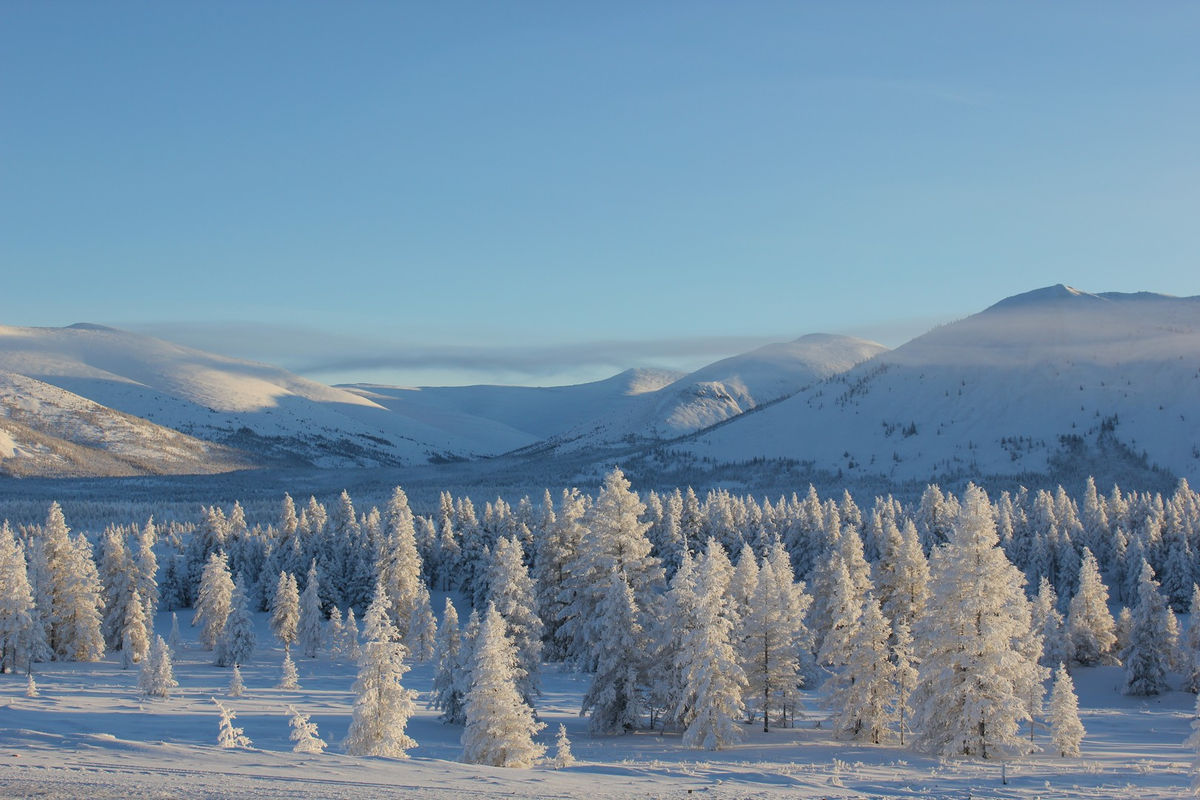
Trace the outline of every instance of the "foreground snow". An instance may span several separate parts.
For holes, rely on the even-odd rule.
[[[404,760],[347,756],[342,745],[350,722],[354,665],[343,661],[297,659],[301,690],[275,690],[283,657],[261,614],[256,616],[260,644],[254,662],[241,668],[247,691],[241,699],[227,696],[231,670],[211,666],[211,653],[198,647],[196,633],[181,620],[184,639],[175,670],[181,689],[169,700],[141,700],[137,694],[137,669],[122,670],[115,655],[95,664],[46,663],[36,674],[40,697],[26,699],[24,675],[0,675],[0,796],[51,798],[174,797],[460,797],[672,797],[695,793],[716,798],[998,797],[1005,798],[1137,797],[1141,799],[1187,797],[1189,755],[1181,746],[1188,734],[1194,696],[1175,691],[1157,698],[1129,698],[1117,693],[1123,676],[1118,668],[1078,669],[1075,675],[1085,736],[1081,758],[1062,759],[1046,754],[1019,759],[1007,765],[1008,785],[1002,784],[999,762],[932,759],[895,746],[852,745],[833,739],[815,696],[806,696],[808,716],[797,729],[763,732],[749,725],[742,745],[712,753],[684,748],[678,734],[641,733],[625,736],[591,738],[577,708],[588,684],[585,676],[548,670],[538,711],[546,726],[539,739],[551,747],[560,722],[566,725],[578,764],[557,770],[547,763],[527,770],[459,764],[461,727],[443,725],[423,702],[432,685],[432,666],[416,665],[403,682],[422,693],[421,706],[406,730],[420,745]],[[318,755],[291,752],[288,704],[311,716],[331,751]],[[234,711],[254,749],[228,751],[217,746],[218,717],[212,696]],[[170,630],[169,614],[158,617],[158,631]],[[1039,727],[1036,739],[1045,747],[1049,735]]]

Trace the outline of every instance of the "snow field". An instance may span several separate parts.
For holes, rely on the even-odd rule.
[[[1119,667],[1077,668],[1073,673],[1086,732],[1080,758],[1060,759],[1046,752],[1007,763],[1007,785],[1001,783],[1001,762],[972,759],[934,759],[894,745],[867,745],[837,741],[817,693],[804,691],[805,717],[796,728],[763,733],[757,725],[745,725],[743,743],[715,753],[684,748],[679,733],[640,732],[623,736],[591,736],[578,710],[590,678],[546,664],[537,710],[546,727],[537,739],[548,747],[547,759],[529,770],[460,764],[462,727],[443,725],[424,704],[433,682],[433,665],[416,663],[403,681],[421,694],[406,731],[418,744],[407,760],[348,756],[342,743],[350,723],[356,665],[344,660],[296,658],[301,689],[277,690],[284,650],[270,633],[265,612],[253,615],[259,644],[252,662],[241,667],[246,690],[240,699],[227,695],[232,670],[212,666],[212,657],[180,611],[182,640],[174,671],[180,687],[169,700],[143,700],[137,693],[138,668],[121,670],[119,654],[94,663],[53,662],[37,665],[38,698],[25,698],[25,675],[0,675],[0,796],[49,798],[172,797],[334,798],[399,797],[682,797],[690,793],[715,798],[820,798],[907,797],[1087,798],[1136,796],[1143,799],[1188,797],[1190,754],[1183,747],[1193,715],[1194,695],[1176,691],[1148,699],[1120,695],[1124,672]],[[320,755],[292,753],[287,705],[312,716],[330,750]],[[217,747],[218,715],[213,696],[232,711],[254,746],[245,751]],[[558,724],[566,724],[577,765],[557,770],[551,766]],[[1049,747],[1048,731],[1040,723],[1034,734],[1039,745]],[[170,612],[158,614],[157,632],[170,630]],[[1171,686],[1180,686],[1181,675],[1170,675]]]

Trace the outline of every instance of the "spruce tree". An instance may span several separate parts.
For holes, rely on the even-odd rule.
[[[287,649],[296,641],[300,611],[300,602],[298,586],[294,575],[280,571],[272,601],[269,622],[272,632]]]
[[[228,692],[230,697],[238,698],[243,696],[245,689],[245,685],[240,670],[239,666],[235,663],[232,670]]]
[[[63,572],[54,597],[52,629],[57,637],[59,656],[76,661],[99,661],[104,655],[104,643],[101,631],[102,613],[105,606],[102,587],[92,555],[92,548],[83,536],[79,535],[67,543],[65,552],[60,556],[60,566]]]
[[[1066,624],[1062,615],[1058,610],[1058,598],[1048,579],[1043,576],[1040,580],[1038,593],[1034,600],[1032,612],[1033,631],[1041,636],[1043,644],[1039,661],[1043,665],[1049,667],[1057,664],[1070,662],[1073,654],[1072,640],[1067,633]]]
[[[10,673],[29,669],[31,661],[47,654],[44,629],[37,619],[37,611],[29,581],[25,557],[8,524],[5,520],[0,526],[0,672]]]
[[[472,687],[465,697],[465,727],[462,736],[463,762],[506,767],[529,767],[545,753],[545,747],[534,741],[534,736],[545,724],[536,721],[532,709],[523,701],[516,684],[519,669],[516,647],[506,634],[506,623],[493,604],[489,604],[480,627],[472,658]]]
[[[1078,589],[1069,604],[1067,626],[1073,649],[1074,659],[1083,666],[1091,666],[1112,662],[1116,643],[1115,624],[1108,607],[1108,591],[1101,577],[1097,562],[1091,551],[1085,547],[1081,561]]]
[[[250,739],[244,735],[244,728],[236,727],[232,724],[237,715],[214,698],[211,698],[212,702],[217,705],[220,714],[218,738],[218,746],[228,749],[247,749],[253,746]]]
[[[290,650],[286,647],[283,662],[282,662],[280,682],[278,683],[277,688],[289,690],[294,690],[299,689],[298,674],[296,666],[290,655]]]
[[[1072,680],[1064,665],[1060,663],[1057,669],[1050,698],[1048,713],[1051,732],[1050,736],[1053,749],[1062,757],[1080,755],[1080,743],[1085,734],[1085,730],[1078,716],[1078,701]]]
[[[445,600],[442,623],[438,630],[435,651],[436,667],[430,706],[442,712],[440,719],[444,722],[461,724],[465,718],[463,714],[463,695],[456,681],[456,672],[461,659],[462,639],[459,629],[458,613],[448,596]]]
[[[518,666],[517,687],[522,697],[529,705],[538,693],[543,627],[534,609],[534,586],[524,565],[521,544],[515,537],[511,539],[502,538],[498,540],[492,553],[487,578],[491,601],[506,623],[506,635],[517,648]]]
[[[353,688],[355,695],[352,721],[345,741],[346,751],[353,755],[371,755],[398,758],[407,758],[407,750],[418,745],[405,732],[405,727],[415,709],[413,700],[415,693],[402,686],[401,679],[409,668],[404,662],[405,649],[399,640],[399,634],[390,617],[391,602],[382,586],[377,586],[374,598],[366,614],[364,635],[366,639],[359,665],[358,676]]]
[[[423,580],[419,583],[417,597],[410,615],[406,644],[414,660],[418,662],[425,662],[432,658],[437,634],[437,624],[432,610],[428,587]]]
[[[141,671],[139,677],[139,688],[143,696],[150,697],[169,698],[172,690],[179,686],[173,675],[172,658],[170,650],[166,643],[161,636],[157,636],[148,656],[142,663]]]
[[[297,629],[297,642],[304,656],[315,659],[323,647],[324,637],[324,616],[322,610],[320,596],[320,584],[315,559],[311,564],[307,577],[307,584],[300,598],[300,608]]]
[[[294,742],[293,752],[313,754],[323,753],[328,744],[318,736],[318,726],[310,721],[310,715],[300,713],[294,706],[288,705],[290,732],[289,739]]]
[[[215,647],[223,631],[230,612],[234,586],[224,553],[213,552],[208,558],[203,570],[191,625],[202,624],[200,640],[204,647],[211,650]]]
[[[249,663],[252,658],[256,639],[243,580],[239,574],[230,602],[231,609],[217,644],[215,658],[215,665],[224,667]]]
[[[863,611],[851,635],[847,661],[831,679],[833,686],[829,696],[829,705],[834,711],[834,731],[842,737],[879,744],[889,737],[895,693],[895,666],[891,660],[889,645],[892,632],[873,595],[868,594],[863,605]]]
[[[739,646],[742,669],[747,679],[746,704],[755,709],[762,719],[763,733],[768,731],[773,711],[778,717],[803,681],[799,654],[803,645],[802,632],[792,612],[789,595],[793,590],[790,578],[784,583],[779,580],[773,563],[765,559],[757,573],[755,591],[748,603],[748,611],[740,626]]]
[[[1129,644],[1121,656],[1126,669],[1123,694],[1144,696],[1160,694],[1168,689],[1166,675],[1176,643],[1171,634],[1173,619],[1149,564],[1143,560],[1137,602],[1132,619]]]
[[[574,765],[576,761],[571,749],[571,745],[568,738],[565,724],[560,724],[556,735],[554,765],[556,769],[562,769]]]
[[[623,571],[614,567],[609,575],[606,593],[596,612],[602,637],[597,643],[598,664],[582,703],[581,714],[589,714],[589,728],[595,734],[611,734],[626,733],[636,728],[640,723],[644,708],[643,691],[645,684],[645,637],[640,622],[641,615],[633,591]]]
[[[150,632],[145,615],[145,606],[136,587],[130,591],[129,600],[126,606],[126,616],[122,626],[122,654],[131,664],[141,662],[148,654],[150,647]]]

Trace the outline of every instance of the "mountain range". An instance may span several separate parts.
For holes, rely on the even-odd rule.
[[[229,358],[98,325],[78,324],[63,328],[0,327],[0,475],[57,477],[216,473],[244,469],[354,469],[484,461],[520,464],[626,462],[646,473],[686,469],[751,482],[762,466],[867,485],[996,476],[1069,479],[1086,474],[1195,479],[1200,473],[1200,299],[1145,293],[1091,293],[1059,285],[1008,298],[974,315],[932,330],[893,350],[854,337],[814,334],[728,358],[689,373],[637,368],[594,383],[555,387],[474,386],[405,388],[365,384],[327,386],[268,365]]]

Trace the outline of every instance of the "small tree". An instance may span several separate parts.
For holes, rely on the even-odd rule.
[[[28,698],[36,698],[40,694],[32,673],[31,672],[27,674],[27,681],[25,695]]]
[[[228,693],[230,697],[238,698],[243,696],[245,689],[245,685],[243,681],[239,666],[235,663],[233,667]]]
[[[574,765],[576,761],[571,750],[571,745],[567,735],[567,731],[565,725],[560,723],[556,737],[554,765],[556,769],[560,769]]]
[[[172,651],[177,650],[181,644],[181,636],[178,623],[177,613],[173,611],[171,619],[171,628],[169,635],[168,643]]]
[[[179,686],[173,675],[172,656],[170,649],[161,636],[157,636],[147,658],[143,661],[139,678],[139,687],[142,694],[146,697],[169,698],[172,690]]]
[[[413,692],[403,687],[400,680],[409,668],[404,662],[405,651],[396,628],[389,615],[390,601],[382,585],[377,585],[375,595],[365,617],[365,643],[354,688],[355,696],[353,716],[345,742],[347,752],[354,755],[371,755],[398,758],[408,757],[405,751],[418,745],[405,732],[406,723],[414,711]]]
[[[290,740],[296,743],[293,748],[293,752],[318,754],[323,752],[328,744],[318,737],[318,724],[310,722],[310,715],[300,713],[294,706],[288,705],[291,731]]]
[[[275,636],[287,647],[296,641],[300,612],[300,601],[297,583],[294,575],[280,571],[271,607],[270,626]]]
[[[252,741],[244,735],[244,729],[233,726],[232,722],[237,715],[214,698],[210,698],[218,707],[220,715],[219,725],[218,744],[221,748],[232,749],[238,748],[245,749],[252,747]]]
[[[219,666],[229,666],[250,662],[256,642],[252,617],[249,610],[243,582],[239,575],[231,600],[231,610],[220,636],[216,650],[215,663]]]
[[[315,560],[313,560],[307,576],[307,584],[300,598],[300,608],[297,633],[298,641],[304,655],[309,658],[316,658],[322,647],[324,636],[324,618],[321,608],[319,593],[319,582]]]
[[[489,603],[475,644],[472,671],[473,686],[465,698],[466,725],[462,736],[463,762],[508,767],[527,767],[544,754],[545,747],[535,742],[533,737],[545,725],[534,720],[532,709],[524,702],[517,688],[518,659],[516,646],[508,638],[505,631],[506,623],[493,604]]]
[[[435,649],[436,668],[433,686],[433,695],[430,703],[431,707],[441,711],[441,720],[448,723],[464,721],[463,710],[463,693],[459,691],[456,679],[457,669],[461,659],[462,638],[460,633],[457,611],[448,596],[445,600],[442,623],[438,631]]]
[[[285,649],[285,654],[281,672],[281,678],[277,688],[289,690],[294,690],[299,688],[297,668],[290,655],[290,650]]]
[[[1050,737],[1053,748],[1063,757],[1080,755],[1080,742],[1085,734],[1085,730],[1078,716],[1078,701],[1072,680],[1064,665],[1060,663],[1056,672],[1048,709],[1051,732]]]

